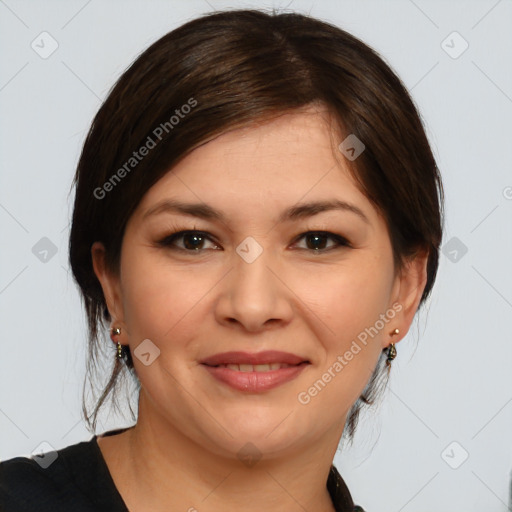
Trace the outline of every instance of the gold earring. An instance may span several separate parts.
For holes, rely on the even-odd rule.
[[[117,349],[116,358],[119,359],[123,359],[124,355],[124,348],[121,344],[119,340],[117,340]],[[114,342],[114,336],[119,336],[121,333],[121,329],[117,327],[116,327],[111,328],[111,338]]]
[[[124,350],[123,347],[119,341],[117,343],[117,357],[118,359],[122,359],[124,354]]]
[[[390,366],[391,362],[396,358],[397,353],[396,348],[394,343],[390,343],[389,347],[388,348],[386,364],[388,366]],[[396,335],[400,332],[398,328],[395,328],[390,334],[391,336]]]

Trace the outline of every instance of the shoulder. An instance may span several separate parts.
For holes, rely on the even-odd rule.
[[[37,464],[34,460],[23,457],[17,457],[10,460],[0,463],[0,510],[8,512],[16,512],[24,510],[36,510],[35,506],[37,502],[42,500],[41,506],[41,510],[49,510],[45,505],[44,501],[46,496],[52,496],[58,492],[57,483],[42,472],[37,469]]]
[[[114,508],[108,508],[104,506],[112,503],[113,490],[107,486],[110,475],[101,460],[99,449],[94,438],[93,439],[75,444],[62,449],[31,457],[16,457],[0,463],[0,511],[5,512],[29,512],[33,511],[44,512],[48,511],[56,512],[73,510],[79,512],[106,510],[118,510]]]

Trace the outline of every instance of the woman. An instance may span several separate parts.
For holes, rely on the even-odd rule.
[[[442,189],[439,174],[417,110],[400,80],[374,51],[348,33],[326,23],[298,14],[268,14],[254,10],[214,13],[192,21],[167,34],[146,50],[120,78],[95,118],[83,148],[75,179],[76,193],[70,240],[70,263],[84,300],[89,322],[90,372],[95,366],[107,326],[117,351],[111,377],[92,411],[83,410],[93,432],[98,413],[125,374],[132,375],[139,388],[136,424],[34,459],[16,458],[1,464],[1,510],[219,511],[234,510],[360,511],[332,462],[342,434],[352,440],[361,406],[373,403],[386,381],[400,341],[434,285],[442,230]]]

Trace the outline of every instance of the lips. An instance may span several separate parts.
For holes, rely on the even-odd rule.
[[[256,365],[246,364],[222,364],[212,367],[215,368],[226,368],[235,371],[240,371],[245,373],[252,372],[266,372],[270,371],[279,370],[283,368],[288,368],[298,366],[296,365],[291,365],[283,363],[271,363],[269,364],[260,364]]]
[[[226,352],[213,355],[201,361],[202,367],[216,380],[238,391],[258,393],[270,390],[291,381],[300,375],[310,363],[307,359],[295,354],[278,351],[265,351],[257,353],[237,352]]]
[[[232,365],[239,365],[241,371],[251,371],[248,366],[271,365],[279,364],[284,367],[298,365],[302,363],[310,363],[307,359],[298,355],[290,353],[278,351],[265,351],[257,353],[251,353],[238,351],[236,352],[226,352],[213,355],[202,360],[201,364],[214,367]]]

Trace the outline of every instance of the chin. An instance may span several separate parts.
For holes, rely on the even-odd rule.
[[[290,448],[301,436],[297,422],[297,417],[281,407],[273,413],[268,406],[263,406],[258,410],[243,408],[237,408],[236,414],[224,414],[222,420],[219,418],[220,423],[226,426],[227,433],[223,438],[230,446],[229,450],[237,452],[242,447],[248,443],[252,443],[256,448],[266,455],[276,454]],[[305,428],[304,419],[300,418],[300,428]]]

